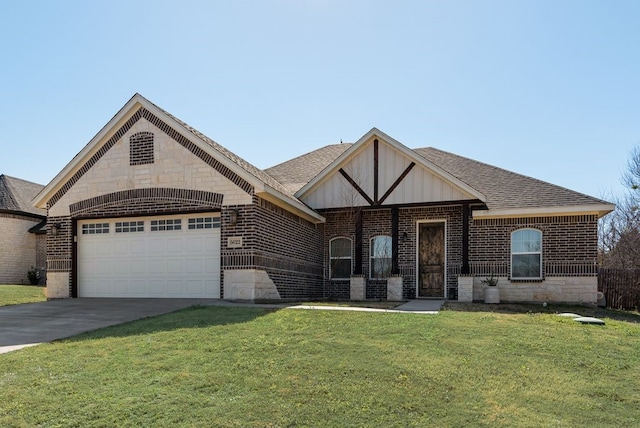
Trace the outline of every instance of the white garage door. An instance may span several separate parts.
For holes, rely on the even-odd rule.
[[[220,298],[220,218],[219,213],[90,220],[78,221],[78,297],[142,297],[165,298]]]

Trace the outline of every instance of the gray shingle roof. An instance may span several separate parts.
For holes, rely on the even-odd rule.
[[[291,194],[294,194],[316,176],[352,145],[351,143],[329,145],[269,168],[264,171],[282,184]]]
[[[0,210],[20,212],[42,216],[46,216],[46,210],[37,208],[32,205],[32,200],[45,186],[5,175],[0,175]]]
[[[412,151],[441,168],[479,192],[486,196],[486,203],[489,209],[532,208],[541,208],[565,206],[577,206],[597,204],[608,204],[608,202],[539,180],[434,148],[419,148]],[[322,171],[352,144],[338,144],[324,147],[264,170],[285,186],[291,193],[295,193]]]
[[[609,203],[599,199],[549,183],[467,158],[430,147],[426,148],[414,149],[414,151],[436,165],[445,170],[486,196],[486,203],[489,209],[530,208],[539,208],[565,206],[574,206]]]

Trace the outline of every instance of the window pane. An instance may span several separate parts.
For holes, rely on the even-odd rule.
[[[512,253],[531,252],[540,252],[542,244],[542,234],[540,231],[529,229],[526,229],[517,231],[512,234]]]
[[[387,236],[380,236],[372,238],[371,253],[371,257],[375,258],[382,257],[391,257],[392,253],[392,242],[391,237]]]
[[[392,265],[391,258],[371,258],[371,278],[385,278],[390,276],[391,272],[391,267]]]
[[[539,254],[516,254],[512,256],[512,278],[539,278],[541,275],[541,258]]]
[[[331,246],[330,251],[331,257],[351,257],[351,240],[344,238],[338,238],[331,241]]]
[[[334,278],[345,279],[350,278],[351,272],[351,261],[350,257],[345,259],[331,259],[331,278],[336,279]]]

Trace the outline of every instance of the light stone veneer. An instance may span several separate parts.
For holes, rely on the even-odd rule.
[[[365,300],[366,296],[366,280],[364,276],[351,276],[350,281],[350,300],[354,300],[359,301]]]
[[[500,290],[500,299],[504,302],[536,302],[590,304],[596,305],[597,301],[597,276],[587,276],[585,277],[550,277],[541,282],[511,282],[505,277],[498,278],[498,287]],[[475,277],[473,280],[473,300],[483,301],[484,297],[484,291],[487,286],[481,283],[484,277]]]
[[[473,301],[474,278],[470,276],[458,276],[458,301],[467,303]]]
[[[224,270],[224,300],[241,300],[245,301],[266,300],[277,300],[281,298],[275,285],[266,271],[254,269],[244,269],[240,270]]]
[[[47,272],[47,280],[46,293],[48,299],[68,298],[70,297],[69,288],[70,274],[66,272]]]
[[[387,301],[400,301],[404,300],[403,297],[403,276],[392,276],[387,279]]]
[[[4,247],[0,252],[0,284],[29,284],[27,274],[29,269],[36,266],[36,235],[27,231],[40,222],[23,218],[17,218],[3,217],[0,213],[0,235]]]
[[[224,194],[224,205],[243,205],[252,203],[252,197],[210,166],[187,150],[145,119],[140,119],[124,136],[93,165],[55,205],[49,209],[49,217],[70,215],[69,204],[97,196],[119,191],[135,189],[158,187],[211,191]],[[134,134],[143,131],[152,132],[154,136],[154,163],[131,166],[129,160],[129,138]]]

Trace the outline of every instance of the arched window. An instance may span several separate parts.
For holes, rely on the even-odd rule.
[[[392,238],[389,236],[376,236],[370,239],[370,278],[386,278],[390,276],[392,268]]]
[[[154,134],[150,132],[140,132],[131,136],[129,140],[130,146],[130,165],[135,165],[150,164],[154,163]]]
[[[542,279],[542,232],[535,229],[520,229],[511,233],[511,279]]]
[[[352,271],[351,239],[342,237],[331,239],[330,244],[330,279],[349,279]]]

